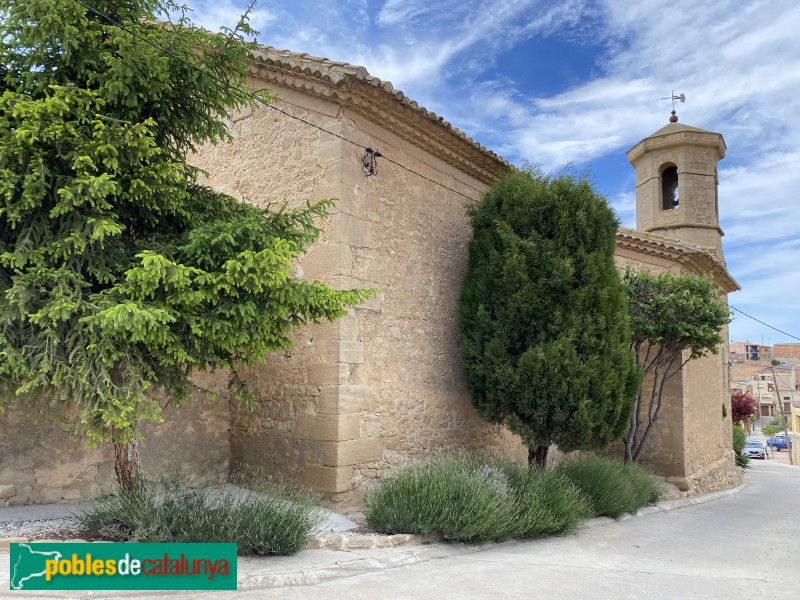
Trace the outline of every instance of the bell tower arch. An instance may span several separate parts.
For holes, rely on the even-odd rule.
[[[725,156],[726,146],[721,134],[678,123],[674,110],[668,124],[641,141],[627,152],[627,158],[636,171],[636,226],[638,230],[692,243],[709,251],[724,264],[721,239],[724,234],[719,225],[717,163]]]

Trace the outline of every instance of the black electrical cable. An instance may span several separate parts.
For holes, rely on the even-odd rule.
[[[796,340],[800,341],[800,337],[795,336],[785,331],[779,329],[767,323],[756,318],[749,314],[726,303],[724,303],[728,308],[745,316],[771,329]]]
[[[269,108],[277,111],[286,116],[301,122],[320,131],[342,140],[366,151],[367,148],[343,136],[327,130],[302,118],[287,112],[238,86],[232,85],[219,77],[195,65],[157,44],[132,31],[116,20],[80,0],[72,0],[77,4],[107,21],[116,27],[174,59],[228,88],[232,88],[247,97]],[[434,180],[402,164],[387,157],[381,153],[380,156],[390,163],[440,187],[470,200],[475,200],[467,195]]]

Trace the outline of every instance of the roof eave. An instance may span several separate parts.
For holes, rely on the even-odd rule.
[[[700,274],[709,274],[712,278],[715,286],[727,294],[741,289],[740,285],[733,278],[722,263],[709,253],[695,245],[620,227],[617,234],[617,248],[626,248],[659,258],[665,258],[669,260],[686,266],[690,271]]]
[[[425,150],[488,185],[492,184],[505,172],[514,168],[509,162],[469,137],[436,114],[423,108],[389,83],[373,77],[363,68],[322,58],[264,47],[252,54],[255,61],[249,73],[266,83],[290,88],[334,102],[374,122],[379,122],[385,129]]]

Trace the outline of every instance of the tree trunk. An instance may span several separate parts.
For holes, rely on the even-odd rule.
[[[116,477],[122,491],[126,493],[131,493],[138,490],[142,479],[142,471],[138,440],[135,439],[124,443],[113,442],[114,450],[114,468]]]
[[[536,464],[540,469],[544,470],[546,467],[549,445],[542,446],[538,446],[534,449],[530,448],[528,450],[528,457],[529,465]]]

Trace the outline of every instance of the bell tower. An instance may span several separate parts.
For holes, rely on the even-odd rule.
[[[628,160],[636,171],[636,229],[691,243],[706,249],[724,264],[721,241],[724,234],[719,225],[717,163],[724,157],[726,148],[722,135],[687,125],[679,124],[674,109],[668,124],[641,141],[627,152]]]

